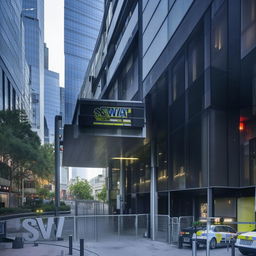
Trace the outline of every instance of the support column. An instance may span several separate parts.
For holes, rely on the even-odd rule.
[[[124,214],[125,206],[125,172],[124,167],[123,160],[120,160],[120,214]]]
[[[207,216],[209,217],[213,217],[213,195],[212,188],[209,188],[208,186],[207,191]]]
[[[153,139],[151,142],[151,170],[150,197],[150,226],[151,236],[152,240],[155,240],[156,234],[156,226],[157,226],[156,222],[157,208],[158,210],[157,203],[157,193],[156,172],[157,168],[156,163],[156,153],[155,146],[156,148],[155,142]]]
[[[195,198],[193,198],[192,205],[192,211],[193,221],[195,221],[196,213],[196,202]]]
[[[170,218],[171,214],[171,201],[170,203],[171,198],[170,191],[168,193],[168,215]]]
[[[62,119],[62,117],[58,115],[56,116],[55,117],[55,207],[56,213],[54,214],[58,215],[58,208],[60,205],[60,131]]]

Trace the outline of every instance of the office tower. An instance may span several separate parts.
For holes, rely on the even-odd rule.
[[[31,84],[32,94],[32,129],[37,132],[42,142],[44,141],[44,0],[23,0],[22,9],[22,15],[25,32],[25,49],[26,59],[28,63],[30,71]]]
[[[104,0],[65,0],[64,21],[64,40],[65,62],[65,123],[71,123],[77,97],[80,91],[88,64],[93,52],[98,35],[99,29],[100,29],[103,12]]]
[[[3,0],[0,3],[0,78],[0,111],[5,110],[23,109],[26,113],[29,121],[31,116],[31,104],[30,85],[29,81],[30,77],[29,67],[25,59],[24,36],[24,30],[22,22],[22,0],[13,1]],[[10,182],[8,172],[3,171],[5,164],[2,157],[0,157],[0,207],[10,207],[15,206],[13,203],[12,196],[9,192],[10,188]]]
[[[50,70],[49,71],[48,63],[48,59],[49,49],[48,49],[45,44],[44,58],[45,60],[44,64],[45,64],[44,74],[45,80],[44,78],[45,83],[44,94],[44,115],[45,113],[44,125],[45,129],[44,134],[45,134],[44,139],[45,143],[49,143],[54,144],[55,126],[55,117],[56,115],[60,115],[60,93],[59,78],[59,74]]]

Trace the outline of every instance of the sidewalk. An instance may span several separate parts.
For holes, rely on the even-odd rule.
[[[85,256],[142,256],[191,256],[192,254],[191,248],[188,247],[183,249],[179,249],[175,246],[160,242],[148,240],[149,239],[139,239],[135,241],[92,242],[85,243],[85,248],[91,251],[85,251]],[[50,245],[41,244],[37,247],[35,247],[31,244],[25,244],[24,249],[10,249],[0,250],[0,255],[3,256],[55,256],[68,255],[68,248],[58,247],[61,246],[68,246],[67,242],[49,242]],[[231,251],[224,248],[218,248],[211,251],[211,256],[231,256]],[[197,255],[200,256],[205,256],[206,254],[205,249],[199,249]],[[74,256],[80,255],[79,252],[74,250],[73,253]],[[74,243],[74,248],[79,248],[78,243]],[[241,256],[241,254],[237,251],[235,256]],[[60,245],[55,247],[54,244]]]

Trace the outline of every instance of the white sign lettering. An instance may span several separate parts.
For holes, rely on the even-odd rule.
[[[40,230],[43,239],[48,240],[50,239],[52,230],[52,227],[54,223],[54,217],[49,217],[47,222],[45,225],[42,219],[43,218],[30,219],[26,219],[22,222],[22,226],[25,230],[29,232],[30,233],[24,233],[23,236],[24,240],[28,241],[33,242],[39,239],[39,232]],[[56,233],[56,238],[60,238],[62,234],[64,223],[64,221],[65,217],[61,217],[57,219],[56,220],[56,226],[57,224]],[[36,228],[36,226],[38,226],[39,230]]]
[[[22,227],[28,231],[29,232],[31,233],[24,233],[23,236],[24,240],[32,242],[38,240],[39,236],[39,232],[38,231],[34,226],[38,225],[37,224],[35,219],[25,219],[22,224]]]

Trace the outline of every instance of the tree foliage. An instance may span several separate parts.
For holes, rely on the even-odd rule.
[[[37,134],[33,132],[24,112],[19,110],[11,111],[0,111],[0,163],[1,161],[0,170],[1,175],[7,176],[10,181],[10,189],[11,191],[14,183],[19,188],[21,188],[22,179],[27,179],[33,177],[37,177],[51,180],[53,175],[54,167],[54,162],[53,145],[41,145],[40,140]]]
[[[71,195],[73,195],[76,199],[91,200],[93,199],[92,193],[92,189],[88,181],[86,180],[79,180],[79,178],[77,178],[75,183],[70,185],[69,188]]]
[[[97,195],[97,198],[101,201],[106,202],[107,200],[107,192],[106,185],[103,185],[103,187],[101,191],[101,193],[100,191]]]

